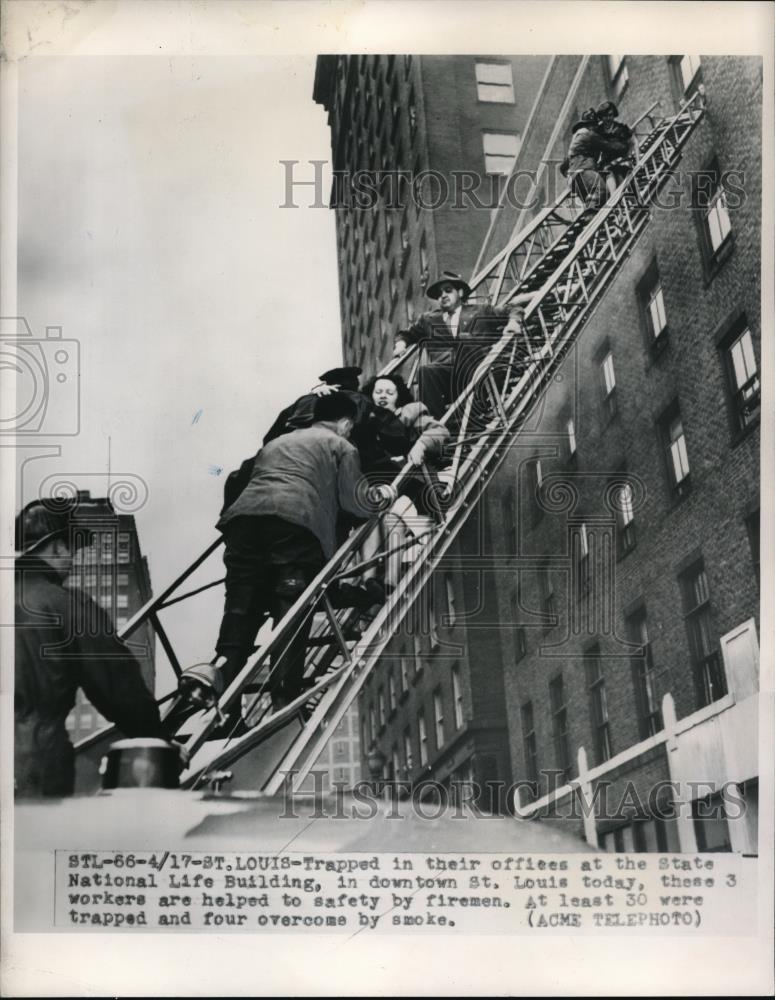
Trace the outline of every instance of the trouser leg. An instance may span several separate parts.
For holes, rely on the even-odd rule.
[[[587,209],[599,209],[606,202],[606,187],[604,178],[598,171],[591,169],[584,169],[574,175],[572,183],[573,190],[584,200]]]
[[[226,570],[224,611],[216,645],[216,653],[228,659],[222,670],[224,682],[228,685],[244,665],[254,648],[256,635],[265,617],[268,604],[266,568],[257,518],[240,518],[228,525],[225,532],[226,544],[224,559]]]
[[[451,400],[450,388],[452,369],[450,365],[444,364],[427,364],[421,366],[419,370],[419,383],[420,399],[436,419],[440,419],[450,404]]]
[[[289,635],[283,650],[272,663],[272,696],[290,702],[302,692],[307,648],[313,618],[312,609],[308,609],[304,618],[296,621]],[[273,566],[273,592],[271,600],[271,612],[275,625],[284,617],[318,572],[319,566]]]

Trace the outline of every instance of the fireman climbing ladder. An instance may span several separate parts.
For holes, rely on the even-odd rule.
[[[703,118],[705,96],[698,92],[673,116],[654,122],[650,110],[638,122],[649,126],[638,138],[637,162],[603,207],[592,213],[568,189],[538,215],[471,281],[472,300],[504,307],[514,302],[527,303],[516,334],[510,325],[480,353],[467,384],[442,419],[450,431],[450,464],[444,475],[444,489],[423,469],[437,513],[401,544],[413,553],[394,591],[374,615],[338,606],[336,590],[343,581],[355,582],[367,568],[387,558],[390,541],[383,540],[378,555],[365,560],[361,554],[370,532],[382,532],[384,509],[351,535],[271,632],[214,705],[198,711],[177,728],[180,697],[174,692],[163,699],[165,720],[184,741],[191,760],[180,781],[184,788],[220,781],[228,768],[236,767],[252,789],[274,794],[288,781],[292,790],[300,787],[393,636],[425,590],[433,574],[487,486],[517,434],[648,223],[655,197],[679,164],[682,149]],[[217,539],[160,595],[138,612],[120,633],[125,638],[147,620],[151,623],[178,677],[182,667],[158,615],[163,609],[221,583],[222,579],[180,594],[180,588],[221,543]],[[307,688],[296,700],[277,711],[271,708],[272,667],[297,632],[311,625],[304,670]],[[419,345],[389,364],[384,372],[403,370],[410,385],[417,383],[423,348]],[[78,745],[82,753],[104,744],[112,731],[104,731]],[[413,471],[407,463],[394,481],[395,488]]]

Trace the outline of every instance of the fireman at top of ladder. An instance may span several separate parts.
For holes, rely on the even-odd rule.
[[[581,119],[572,126],[572,137],[566,159],[560,168],[567,177],[573,191],[583,199],[587,208],[593,211],[601,208],[608,196],[629,170],[634,153],[634,136],[629,127],[618,119],[618,110],[614,102],[606,101],[596,109],[590,108],[581,115]],[[609,188],[606,182],[607,177],[611,179]]]

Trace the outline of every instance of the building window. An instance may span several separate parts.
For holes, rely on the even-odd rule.
[[[585,656],[586,675],[596,755],[596,763],[601,764],[612,757],[610,726],[605,683],[599,651],[599,647],[595,645],[588,650]]]
[[[393,304],[397,301],[399,288],[395,270],[395,266],[391,265],[389,276],[389,288],[391,304]]]
[[[710,704],[727,694],[723,667],[713,627],[708,583],[703,563],[701,559],[680,576],[684,615],[693,667],[697,702],[699,708]]]
[[[391,768],[391,772],[389,776],[389,780],[398,781],[400,776],[400,763],[397,744],[393,743],[391,750],[391,760],[390,764]]]
[[[521,140],[518,134],[508,133],[484,132],[483,137],[483,147],[485,163],[486,174],[509,176],[512,170],[520,148]]]
[[[418,714],[419,757],[421,766],[426,766],[428,762],[427,731],[424,711],[420,710]]]
[[[429,262],[426,237],[424,232],[419,243],[420,263],[420,287],[424,290],[427,285],[430,276],[429,267]]]
[[[603,410],[606,418],[610,420],[615,416],[618,410],[616,392],[616,382],[612,352],[609,349],[600,363],[600,370]]]
[[[721,793],[717,793],[692,801],[692,818],[699,852],[732,852],[728,822]]]
[[[515,662],[518,663],[524,658],[527,652],[527,648],[525,628],[522,626],[517,626],[515,629]]]
[[[513,81],[513,71],[511,63],[485,62],[476,62],[475,70],[478,100],[482,102],[515,104]]]
[[[626,478],[617,478],[614,483],[613,505],[615,511],[617,531],[616,538],[617,554],[620,559],[636,547],[636,535],[634,517],[634,505],[632,485]]]
[[[397,695],[396,690],[395,677],[392,668],[388,675],[388,704],[390,713],[392,713],[396,710],[397,704]]]
[[[415,317],[415,308],[413,302],[413,298],[414,292],[412,283],[410,282],[407,287],[406,298],[406,309],[407,321],[410,325]]]
[[[400,672],[401,688],[402,694],[408,692],[409,688],[409,670],[407,657],[402,655],[400,658]]]
[[[420,635],[415,634],[413,637],[414,663],[414,675],[415,679],[420,675],[423,669],[422,648],[422,640]]]
[[[550,571],[547,569],[538,570],[539,585],[541,596],[541,609],[544,616],[544,632],[547,632],[557,624],[557,615],[555,591]]]
[[[718,161],[714,158],[706,169],[697,172],[692,175],[692,183],[693,191],[692,204],[698,215],[706,278],[708,280],[713,276],[730,249],[732,244],[732,230],[726,197]]]
[[[680,102],[682,98],[688,98],[692,96],[702,82],[701,60],[699,55],[679,55],[670,57],[670,64],[672,68],[676,87],[676,92]]]
[[[626,56],[622,55],[606,55],[607,64],[607,68],[612,96],[616,99],[620,98],[626,88],[629,77]]]
[[[409,129],[410,141],[414,140],[417,128],[417,116],[416,101],[414,87],[412,87],[409,95],[407,107],[408,113]]]
[[[572,464],[577,459],[577,442],[574,422],[572,418],[568,418],[565,423],[566,453],[566,459],[568,464]]]
[[[555,755],[555,765],[561,773],[560,780],[565,782],[570,777],[571,767],[571,759],[568,733],[567,714],[562,676],[560,675],[552,680],[549,685]]]
[[[502,495],[502,512],[507,553],[513,555],[517,554],[518,550],[518,535],[516,509],[516,501],[513,488],[509,487]]]
[[[434,692],[433,697],[434,712],[435,732],[436,746],[438,750],[444,745],[444,728],[443,701],[441,689],[437,688]]]
[[[656,261],[653,261],[646,273],[639,283],[637,293],[646,334],[647,347],[654,356],[659,355],[668,342],[668,330],[666,312],[661,281]]]
[[[461,687],[459,667],[454,665],[451,672],[455,730],[462,728],[464,721],[462,691]]]
[[[411,733],[409,728],[405,728],[403,736],[404,756],[406,770],[408,776],[414,767],[413,758]]]
[[[660,703],[660,695],[647,626],[646,608],[640,607],[626,618],[627,635],[631,642],[638,645],[638,649],[631,657],[632,673],[638,717],[639,729],[641,739],[645,739],[661,731],[663,727]]]
[[[384,690],[380,687],[378,694],[378,703],[379,723],[380,729],[384,727],[386,723],[386,718],[385,703]]]
[[[690,469],[686,441],[680,411],[676,402],[668,410],[660,420],[661,433],[666,456],[668,477],[672,493],[675,498],[681,498],[689,492],[690,486]]]
[[[741,332],[738,331],[724,349],[727,376],[732,402],[736,430],[741,431],[758,421],[760,413],[760,382],[752,337],[747,325]]]
[[[404,71],[406,78],[410,75],[412,64],[412,54],[404,54]]]
[[[372,744],[376,738],[377,733],[376,716],[374,705],[370,703],[369,708],[369,725],[368,742]]]
[[[541,520],[543,513],[543,505],[541,501],[541,489],[543,481],[543,476],[541,462],[539,458],[534,458],[527,463],[529,499],[532,513],[532,519],[534,524]]]
[[[532,702],[528,701],[520,707],[526,779],[532,784],[532,795],[534,799],[537,795],[538,789],[537,745]]]
[[[447,614],[445,624],[449,627],[454,627],[457,620],[454,582],[451,574],[445,574],[444,580],[445,584],[446,601],[447,607]]]
[[[590,587],[590,561],[589,538],[586,523],[582,522],[579,526],[577,534],[576,549],[577,595],[578,599],[588,594]]]

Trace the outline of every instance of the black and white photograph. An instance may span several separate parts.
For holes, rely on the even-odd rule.
[[[2,989],[6,996],[447,995],[771,995],[773,848],[772,630],[762,600],[772,582],[772,402],[763,374],[772,362],[772,264],[772,4],[433,2],[2,0],[2,395]]]

